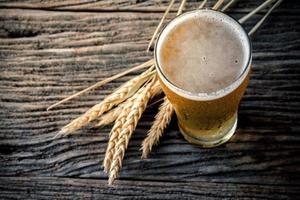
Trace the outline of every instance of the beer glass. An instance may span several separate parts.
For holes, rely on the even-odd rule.
[[[238,106],[248,84],[252,57],[251,54],[251,44],[247,34],[238,22],[229,16],[217,11],[209,10],[200,10],[200,9],[181,14],[166,25],[158,37],[154,52],[155,56],[156,68],[161,86],[168,99],[173,106],[177,117],[179,129],[184,137],[187,141],[204,147],[214,147],[222,144],[230,139],[236,130],[237,124],[237,116]],[[179,86],[171,80],[169,75],[164,70],[164,65],[161,58],[162,54],[168,54],[168,52],[163,52],[162,46],[175,26],[180,27],[182,21],[185,21],[209,16],[212,15],[217,19],[226,21],[226,28],[234,29],[238,33],[240,38],[237,42],[242,43],[243,51],[241,52],[246,59],[242,64],[240,74],[229,85],[225,85],[221,87],[216,91],[205,93],[192,92],[188,89]],[[176,76],[181,76],[181,73],[174,72]],[[219,59],[220,55],[216,55],[213,59]],[[178,59],[176,57],[169,59]],[[228,42],[224,39],[224,43]],[[171,70],[173,66],[169,66]],[[196,62],[195,67],[198,66]]]

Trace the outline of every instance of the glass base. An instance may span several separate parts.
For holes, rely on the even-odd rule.
[[[178,125],[180,130],[185,139],[189,142],[193,144],[195,144],[205,148],[210,148],[218,146],[226,142],[232,137],[235,132],[237,125],[237,114],[235,114],[233,120],[232,118],[232,123],[231,123],[222,129],[222,131],[218,130],[221,133],[218,133],[218,137],[210,138],[199,137],[191,136],[191,134],[186,133],[182,128],[178,122]]]

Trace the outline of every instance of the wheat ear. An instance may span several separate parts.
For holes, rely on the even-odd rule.
[[[128,144],[133,132],[137,125],[139,119],[144,111],[151,96],[151,95],[150,91],[152,86],[155,82],[155,78],[152,81],[145,86],[141,92],[134,101],[132,105],[129,110],[129,112],[126,117],[125,122],[122,126],[121,131],[118,138],[118,142],[116,144],[115,148],[115,152],[113,156],[113,158],[110,169],[108,185],[112,185],[114,181],[117,177],[121,168],[126,148],[127,148]]]
[[[155,117],[155,121],[154,121],[152,126],[148,133],[147,137],[143,140],[141,151],[142,149],[142,158],[147,158],[152,149],[152,147],[158,143],[159,139],[162,135],[164,130],[170,122],[174,110],[172,105],[166,97],[165,96],[164,100],[159,109],[159,111]]]
[[[121,128],[122,128],[128,114],[130,112],[135,101],[141,94],[142,93],[144,88],[141,88],[137,93],[125,102],[121,112],[119,112],[116,118],[116,121],[110,133],[110,140],[109,140],[105,156],[103,163],[104,170],[105,172],[109,172],[114,153],[115,153],[115,146],[119,139],[121,135],[120,134]],[[161,88],[157,80],[156,83],[152,85],[151,84],[150,93],[150,99],[162,92]]]
[[[121,113],[117,117],[114,125],[112,129],[111,128],[110,136],[108,144],[103,162],[104,171],[107,173],[110,171],[111,164],[115,150],[116,143],[117,143],[120,136],[121,131],[122,127],[125,122],[127,116],[130,111],[130,107],[131,108],[133,104],[135,99],[140,95],[143,90],[143,88],[139,88],[141,89],[132,97],[126,101],[124,106],[122,109]]]
[[[100,117],[94,126],[94,128],[97,128],[105,126],[110,124],[115,121],[121,112],[123,108],[127,101],[125,101],[125,102],[117,106],[117,107],[106,113],[101,116]]]
[[[115,121],[122,111],[123,108],[127,102],[128,101],[126,101],[119,105],[115,108],[101,116],[98,120],[97,123],[95,123],[94,127],[96,128],[108,125]],[[150,91],[151,95],[151,99],[158,95],[162,92],[162,90],[158,81],[151,87]]]
[[[119,104],[134,94],[149,78],[151,76],[156,72],[154,71],[153,70],[153,66],[140,75],[128,81],[120,87],[114,92],[108,96],[101,102],[100,103],[95,105],[85,113],[81,116],[77,118],[61,129],[61,131],[54,137],[57,137],[70,134],[79,129],[85,126],[93,120],[97,118],[115,106]]]

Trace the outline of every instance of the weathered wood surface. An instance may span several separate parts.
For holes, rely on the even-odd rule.
[[[109,11],[118,12],[122,11],[143,12],[158,12],[165,11],[170,1],[166,0],[113,0],[115,1],[107,0],[96,1],[94,0],[66,0],[62,1],[58,0],[0,0],[0,7],[9,8],[39,9],[53,10],[72,11]],[[229,10],[234,10],[234,12],[249,12],[253,7],[257,6],[264,1],[247,1],[243,0],[245,1],[240,1],[235,4],[234,8]],[[283,6],[281,6],[280,12],[294,12],[296,13],[299,9],[299,5],[290,10],[291,6],[295,6],[295,2],[298,0],[290,0]],[[197,0],[189,0],[186,5],[186,9],[193,9],[199,6],[201,1]],[[211,0],[206,3],[205,7],[208,8],[212,7],[216,1],[215,0]],[[175,1],[174,7],[170,11],[177,11],[181,1]]]
[[[141,160],[140,144],[150,127],[155,113],[155,109],[148,109],[136,130],[125,156],[120,179],[114,189],[106,186],[106,176],[101,167],[110,128],[97,129],[85,129],[70,137],[52,140],[59,128],[99,101],[113,89],[132,76],[127,76],[49,112],[44,111],[46,107],[66,96],[110,75],[151,58],[153,55],[145,52],[149,40],[161,16],[162,6],[155,1],[147,1],[135,4],[130,1],[115,3],[103,1],[93,6],[83,1],[81,8],[79,1],[32,1],[2,1],[0,5],[6,8],[0,9],[0,189],[0,198],[71,198],[75,197],[154,198],[222,198],[268,198],[294,199],[299,196],[300,174],[300,134],[300,67],[300,17],[298,1],[285,1],[253,37],[253,70],[249,87],[240,107],[239,126],[236,135],[225,145],[212,149],[202,149],[187,143],[180,134],[174,118],[159,146],[155,148],[149,159]],[[108,9],[114,12],[92,12],[83,6]],[[259,18],[259,14],[244,25],[248,31]],[[231,9],[231,13],[236,19],[245,13]],[[236,5],[237,9],[243,10],[241,4]],[[144,12],[149,6],[153,12]],[[257,5],[262,1],[250,1]],[[67,6],[66,10],[54,11]],[[77,11],[66,11],[72,7]],[[123,10],[123,5],[130,8]],[[140,12],[133,12],[136,7]],[[196,7],[195,2],[189,5]]]
[[[286,186],[268,185],[262,185],[258,187],[250,184],[242,184],[202,182],[196,182],[191,184],[186,182],[163,182],[141,181],[119,181],[118,185],[108,188],[106,181],[94,179],[83,179],[67,178],[45,177],[41,178],[33,177],[10,178],[0,178],[0,187],[3,191],[1,195],[3,198],[36,199],[72,199],[76,198],[85,199],[114,199],[117,197],[122,197],[122,199],[171,199],[214,199],[218,198],[225,199],[271,199],[272,197],[276,197],[276,199],[286,199],[290,198],[297,199],[298,195],[298,187],[290,186],[288,194],[286,191]],[[11,188],[17,187],[15,193],[11,193]]]

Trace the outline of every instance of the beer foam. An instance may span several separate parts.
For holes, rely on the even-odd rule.
[[[250,47],[250,43],[247,35],[241,26],[232,18],[220,12],[209,10],[197,10],[183,14],[172,21],[166,26],[160,35],[156,45],[156,51],[155,53],[158,71],[163,78],[163,81],[175,92],[193,99],[211,99],[218,98],[225,95],[236,88],[240,84],[247,74],[245,71],[249,70],[248,64],[251,59]]]

